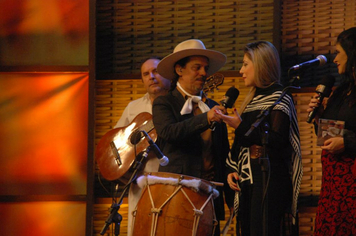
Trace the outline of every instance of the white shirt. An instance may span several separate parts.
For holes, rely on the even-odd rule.
[[[134,119],[137,115],[143,112],[147,112],[152,114],[152,104],[148,92],[142,97],[132,101],[127,105],[121,117],[117,123],[114,128],[125,127],[129,125]],[[140,198],[142,190],[137,184],[131,184],[128,195],[128,236],[131,236],[133,232],[133,217],[132,213],[135,209]],[[159,159],[155,157],[148,159],[143,171],[146,172],[158,172],[159,164]]]
[[[133,120],[137,115],[143,112],[147,112],[151,114],[152,114],[152,104],[148,94],[147,92],[144,96],[138,99],[131,101],[126,107],[121,117],[114,127],[115,128],[128,126]]]

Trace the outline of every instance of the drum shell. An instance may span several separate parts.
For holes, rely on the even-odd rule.
[[[214,227],[216,220],[214,210],[213,200],[212,196],[208,201],[210,194],[202,191],[197,192],[188,187],[182,187],[172,198],[171,196],[179,186],[164,184],[154,184],[145,187],[137,206],[134,218],[133,231],[133,235],[147,236],[151,235],[152,223],[153,214],[151,211],[152,205],[148,187],[150,188],[151,196],[155,208],[160,208],[167,200],[167,202],[162,208],[157,220],[156,233],[155,235],[160,236],[166,235],[169,236],[175,236],[192,235],[192,233],[194,222],[194,208],[198,210],[202,210],[203,213],[200,217],[196,235],[200,235],[204,236],[213,235]],[[186,180],[198,179],[193,177],[169,173],[159,172],[161,173],[151,173],[150,175],[166,178],[173,178],[177,179],[182,178]],[[206,184],[211,185],[208,181],[200,180]],[[187,196],[181,191],[183,190]]]

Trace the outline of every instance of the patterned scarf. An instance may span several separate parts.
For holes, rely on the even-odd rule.
[[[297,212],[297,202],[299,194],[301,181],[303,173],[301,158],[300,138],[296,112],[292,97],[286,94],[283,98],[281,102],[274,107],[273,110],[279,110],[290,116],[290,128],[289,141],[293,148],[293,151],[291,161],[291,165],[289,168],[289,172],[292,180],[293,190],[293,199],[291,209],[294,224]],[[253,184],[250,162],[250,153],[248,147],[241,147],[237,161],[231,159],[231,154],[227,160],[227,165],[238,173],[240,178],[239,182],[241,183],[247,181]],[[280,96],[283,91],[277,91],[270,95],[259,95],[253,98],[253,100],[248,104],[243,113],[259,110],[267,110]],[[236,215],[239,203],[239,192],[236,193],[234,205]]]

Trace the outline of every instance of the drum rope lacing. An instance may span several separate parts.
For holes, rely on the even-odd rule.
[[[186,197],[188,201],[189,201],[193,208],[194,214],[194,219],[192,232],[192,236],[195,236],[197,232],[199,224],[200,217],[204,214],[203,210],[210,200],[212,200],[212,194],[210,194],[208,198],[202,206],[200,210],[196,209],[196,208],[191,200],[184,190],[185,189],[181,189],[181,190]]]
[[[157,226],[159,214],[162,210],[162,209],[178,192],[182,187],[183,186],[180,186],[173,192],[169,198],[167,198],[165,202],[158,208],[156,208],[154,203],[149,185],[147,185],[147,187],[151,203],[152,208],[151,209],[152,215],[151,232],[151,236],[157,235],[156,234]]]
[[[184,195],[190,203],[192,205],[194,213],[194,219],[192,232],[192,236],[196,236],[198,229],[200,217],[202,216],[204,212],[203,211],[206,206],[212,199],[213,194],[210,194],[206,201],[205,202],[202,206],[201,209],[197,209],[189,197],[184,190],[182,185],[177,186],[175,190],[166,200],[159,208],[156,208],[153,200],[152,195],[150,188],[150,186],[148,183],[148,178],[146,178],[146,185],[151,203],[152,208],[151,209],[152,214],[151,231],[151,236],[155,236],[156,235],[158,220],[159,215],[161,212],[163,207],[181,190]],[[215,230],[216,225],[214,223],[214,232]],[[214,214],[215,216],[215,211]]]

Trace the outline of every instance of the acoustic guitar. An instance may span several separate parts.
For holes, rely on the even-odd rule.
[[[133,170],[133,166],[136,156],[148,148],[150,143],[143,137],[137,142],[137,141],[132,142],[133,138],[132,137],[136,130],[144,130],[151,138],[155,142],[157,139],[157,134],[153,124],[151,113],[144,112],[137,115],[134,119],[128,126],[124,127],[115,128],[107,132],[100,140],[96,148],[95,155],[96,161],[99,168],[100,172],[104,178],[110,181],[119,181],[125,184],[127,184],[131,176]],[[223,83],[224,77],[222,74],[216,73],[215,74],[206,79],[203,89],[204,92],[209,92],[216,88]],[[155,152],[150,152],[148,158],[152,158]]]
[[[124,183],[127,183],[131,175],[129,171],[132,166],[137,155],[146,149],[150,145],[146,139],[141,139],[136,145],[131,142],[132,136],[137,129],[146,131],[153,141],[156,141],[157,135],[153,125],[152,116],[150,113],[144,112],[136,116],[132,122],[126,127],[115,128],[107,132],[100,140],[97,146],[95,154],[96,159],[100,172],[104,178],[110,181],[119,180]]]

